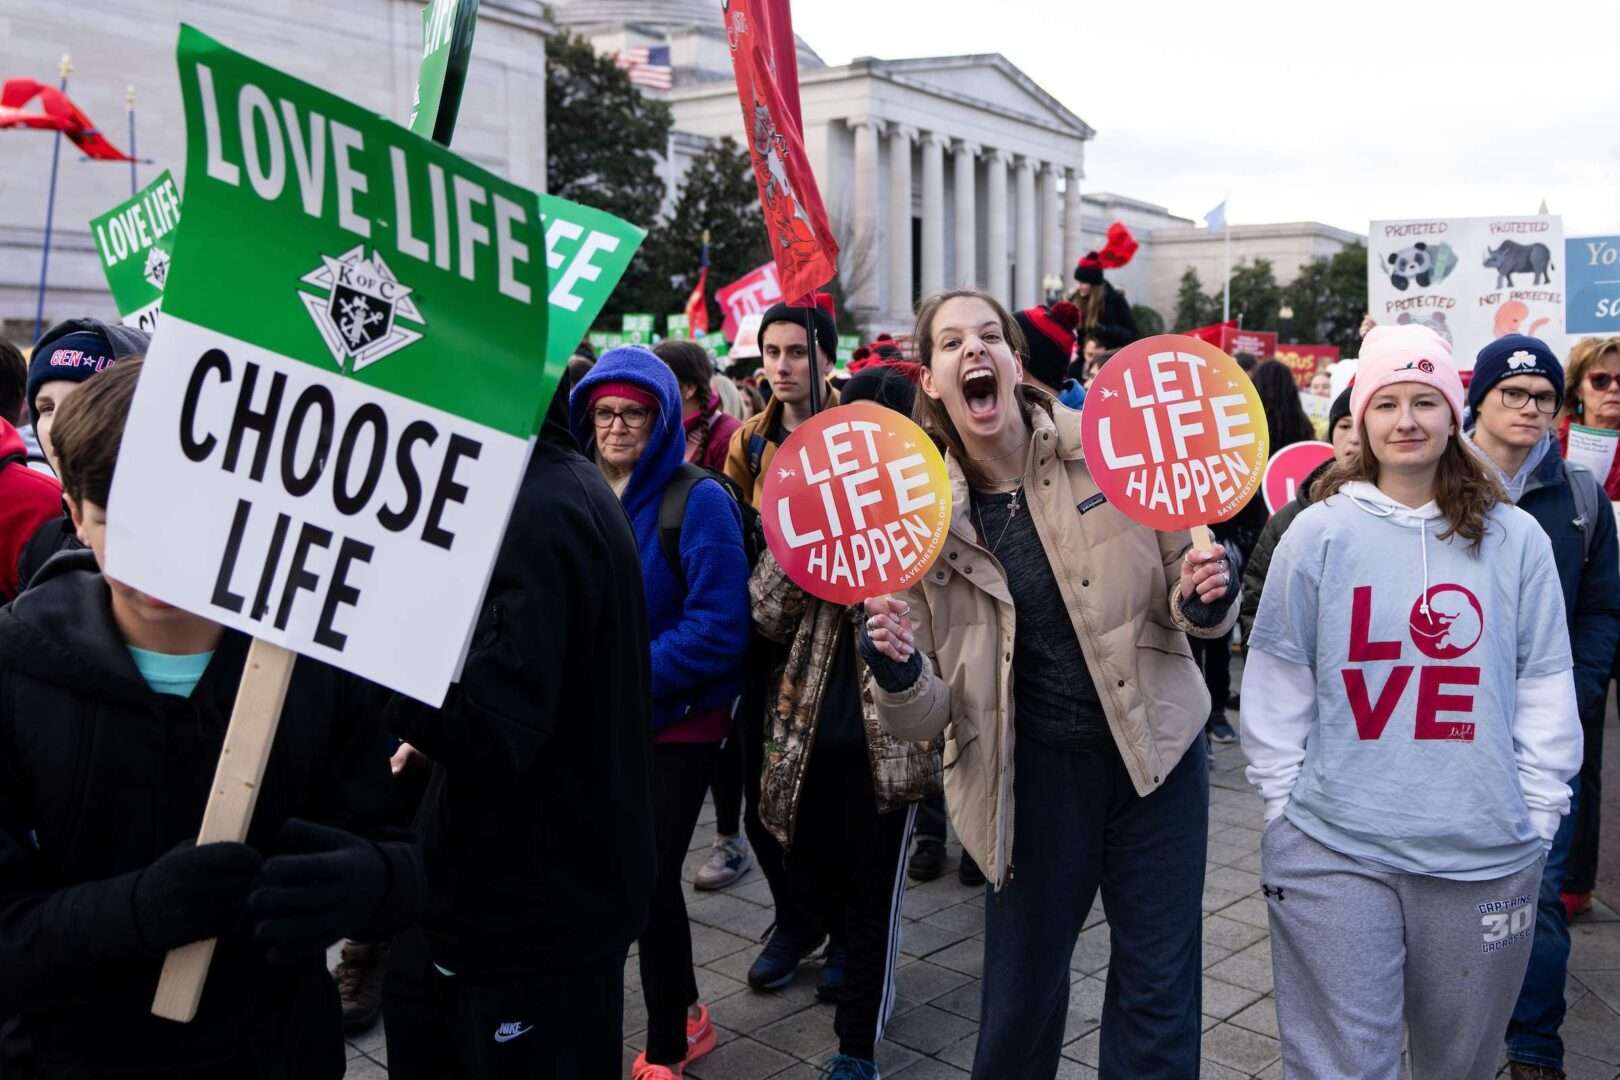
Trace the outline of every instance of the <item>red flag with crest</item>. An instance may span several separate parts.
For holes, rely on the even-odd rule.
[[[117,148],[98,131],[80,108],[60,90],[27,78],[12,78],[0,85],[0,128],[19,127],[54,130],[66,135],[82,152],[92,159],[117,162],[133,160]],[[40,101],[42,112],[26,111],[23,107],[37,97]]]
[[[838,247],[803,146],[796,47],[788,0],[721,0],[752,163],[783,295],[798,304],[836,275]]]

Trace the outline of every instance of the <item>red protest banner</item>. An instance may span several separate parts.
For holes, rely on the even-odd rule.
[[[1278,451],[1269,461],[1264,471],[1261,490],[1268,512],[1274,514],[1294,498],[1305,481],[1316,468],[1334,456],[1333,446],[1323,442],[1302,442],[1292,444]]]
[[[1289,343],[1278,343],[1275,359],[1289,367],[1300,389],[1307,389],[1313,376],[1340,358],[1340,350],[1338,346]]]
[[[750,315],[761,314],[783,298],[775,262],[762,265],[736,281],[716,291],[715,300],[726,314],[721,328],[726,339],[734,343],[742,320]]]
[[[1269,448],[1265,413],[1252,383],[1232,358],[1204,341],[1182,335],[1160,335],[1125,346],[1101,369],[1089,388],[1082,416],[1082,450],[1095,481],[1110,503],[1137,522],[1158,530],[1180,530],[1231,519],[1258,492]]]
[[[1182,331],[1185,335],[1197,338],[1215,346],[1229,355],[1246,352],[1260,362],[1274,358],[1277,351],[1277,332],[1245,330],[1240,328],[1234,320]]]
[[[762,493],[762,522],[769,549],[793,582],[817,598],[847,605],[905,589],[927,571],[942,547],[950,522],[951,498],[945,463],[931,439],[907,417],[869,401],[826,410],[796,428],[775,456]]]
[[[784,294],[794,300],[812,293],[835,275],[838,247],[804,149],[800,108],[796,48],[788,0],[721,0],[747,139],[772,250]]]

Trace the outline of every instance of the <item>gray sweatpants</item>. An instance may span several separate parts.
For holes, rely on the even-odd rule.
[[[1485,881],[1461,881],[1388,871],[1332,851],[1304,834],[1284,817],[1267,828],[1262,845],[1262,878],[1268,903],[1277,1015],[1286,1080],[1398,1080],[1404,1019],[1409,1028],[1413,1080],[1490,1080],[1530,956],[1542,861],[1508,877]]]

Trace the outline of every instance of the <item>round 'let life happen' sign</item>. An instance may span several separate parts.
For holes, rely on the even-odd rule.
[[[1264,411],[1252,382],[1232,358],[1209,343],[1182,335],[1159,335],[1127,345],[1112,357],[1089,386],[1081,421],[1083,453],[1096,484],[1112,505],[1139,523],[1164,532],[1230,520],[1259,492],[1268,455],[1268,431]]]
[[[940,552],[950,523],[951,497],[944,461],[930,438],[910,418],[871,402],[859,402],[824,411],[795,429],[772,459],[764,485],[761,516],[768,547],[793,582],[820,599],[845,605],[903,590],[920,578]]]

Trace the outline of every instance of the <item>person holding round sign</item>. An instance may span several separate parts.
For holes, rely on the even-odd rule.
[[[1208,811],[1207,758],[1199,741],[1210,703],[1186,635],[1221,636],[1236,618],[1230,569],[1220,548],[1193,553],[1187,533],[1137,525],[1100,491],[1080,439],[1080,415],[1021,383],[1025,343],[1013,317],[988,293],[955,290],[929,298],[920,308],[915,337],[922,371],[917,417],[945,454],[954,510],[940,559],[903,593],[869,599],[862,651],[872,662],[878,717],[900,739],[926,741],[943,733],[946,798],[954,827],[989,881],[981,1022],[973,1075],[980,1080],[1049,1080],[1057,1073],[1070,987],[1070,955],[1099,888],[1109,913],[1112,949],[1100,1048],[1103,1075],[1174,1079],[1197,1075],[1200,1043],[1201,914]]]
[[[865,684],[865,668],[856,646],[861,601],[920,577],[938,554],[951,513],[944,465],[924,434],[907,418],[879,403],[882,388],[869,378],[862,387],[874,398],[819,412],[798,425],[777,451],[762,488],[762,524],[768,546],[749,581],[755,626],[768,640],[790,644],[784,661],[776,667],[765,713],[758,817],[786,853],[786,867],[810,882],[805,898],[831,939],[816,996],[837,1001],[838,1053],[823,1064],[827,1080],[878,1080],[875,1052],[894,1007],[907,852],[919,802],[939,793],[940,751],[928,741],[902,742],[881,728]],[[789,982],[802,954],[788,954],[787,977],[769,989]],[[779,926],[771,939],[803,948]],[[750,970],[751,981],[770,951]]]
[[[1406,1022],[1413,1077],[1480,1080],[1494,1076],[1501,1042],[1530,958],[1540,877],[1581,760],[1581,735],[1561,588],[1551,544],[1533,517],[1508,503],[1493,470],[1462,438],[1463,389],[1447,343],[1426,327],[1375,327],[1363,341],[1350,412],[1362,444],[1354,460],[1334,466],[1276,548],[1251,639],[1243,690],[1247,773],[1267,805],[1261,872],[1268,909],[1284,1072],[1291,1077],[1397,1077]]]

